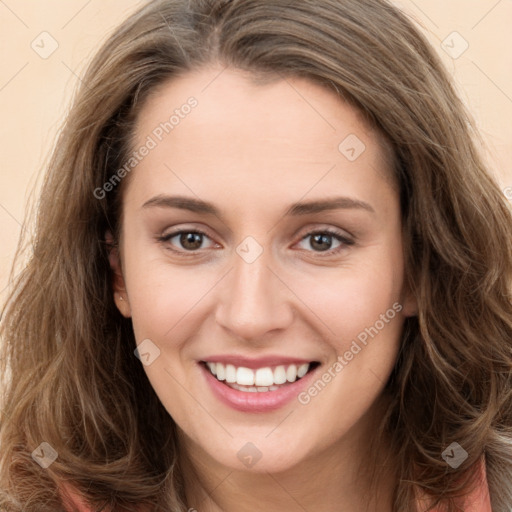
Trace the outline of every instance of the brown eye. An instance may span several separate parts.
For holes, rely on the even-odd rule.
[[[205,238],[209,238],[206,234],[200,231],[191,231],[183,230],[167,234],[159,238],[160,242],[174,246],[171,248],[177,252],[191,252],[200,250]],[[178,246],[178,249],[173,248]]]
[[[195,250],[199,249],[202,244],[202,234],[193,232],[188,233],[183,233],[179,235],[179,241],[182,246],[183,247],[188,250]]]
[[[323,230],[309,233],[304,237],[302,238],[301,243],[305,242],[309,238],[309,242],[306,242],[308,247],[313,249],[313,252],[323,252],[331,254],[335,254],[346,247],[354,244],[354,242],[342,234],[335,231]],[[333,239],[337,241],[339,245],[332,249]]]

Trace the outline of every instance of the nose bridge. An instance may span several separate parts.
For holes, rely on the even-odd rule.
[[[255,340],[264,336],[268,331],[284,328],[291,321],[292,313],[287,302],[284,284],[276,277],[271,253],[268,247],[263,247],[254,237],[247,237],[237,246],[233,256],[233,265],[232,270],[224,284],[222,296],[217,308],[216,318],[218,323],[238,337]]]

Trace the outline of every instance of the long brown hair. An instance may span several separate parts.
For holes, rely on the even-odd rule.
[[[407,318],[399,357],[386,389],[391,401],[374,442],[382,442],[384,432],[391,439],[398,476],[394,497],[394,512],[411,511],[416,489],[426,491],[435,503],[456,511],[453,498],[471,490],[478,461],[484,456],[494,512],[508,512],[512,506],[512,218],[508,202],[485,168],[475,142],[478,133],[434,51],[406,16],[384,0],[158,0],[149,2],[124,22],[101,48],[87,70],[52,155],[41,195],[31,258],[16,279],[3,313],[1,367],[4,378],[0,433],[0,509],[10,512],[60,510],[58,484],[69,481],[92,505],[120,507],[142,502],[158,510],[186,511],[175,424],[158,399],[134,353],[135,341],[130,321],[121,316],[113,303],[110,271],[104,237],[107,228],[118,234],[122,185],[105,194],[94,193],[119,172],[131,154],[133,129],[145,97],[163,82],[212,62],[268,77],[301,76],[323,85],[357,108],[390,143],[394,153],[394,169],[399,186],[405,244],[406,278],[418,301],[418,316]],[[455,471],[442,459],[442,452],[455,441],[469,454],[467,460]],[[59,456],[44,470],[31,455],[45,441]]]

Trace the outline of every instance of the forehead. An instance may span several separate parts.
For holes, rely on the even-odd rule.
[[[151,149],[138,164],[130,179],[144,187],[167,183],[171,177],[186,176],[191,184],[207,190],[209,184],[225,181],[231,185],[268,184],[276,191],[292,188],[294,193],[301,195],[318,180],[325,188],[350,179],[372,181],[385,181],[392,186],[392,154],[384,138],[364,121],[359,111],[342,100],[332,91],[305,78],[289,77],[256,82],[246,73],[228,68],[212,67],[197,70],[166,82],[153,91],[139,113],[134,136],[134,151],[150,142]]]

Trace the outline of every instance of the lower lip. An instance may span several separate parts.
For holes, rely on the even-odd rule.
[[[262,413],[276,410],[284,406],[290,402],[295,398],[307,387],[320,366],[309,372],[302,378],[277,390],[264,392],[247,392],[239,391],[228,386],[214,377],[204,364],[199,363],[208,384],[213,393],[220,401],[234,409],[243,412]]]

